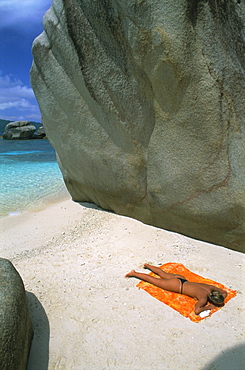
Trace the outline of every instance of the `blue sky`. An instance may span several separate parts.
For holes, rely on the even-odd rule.
[[[13,121],[18,120],[25,120],[41,122],[41,117],[37,102],[30,84],[30,78],[29,74],[32,62],[32,56],[31,49],[33,40],[43,31],[42,18],[44,14],[51,6],[53,0],[0,0],[0,118]]]

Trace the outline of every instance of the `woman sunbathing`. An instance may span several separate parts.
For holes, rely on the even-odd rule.
[[[160,279],[146,274],[137,272],[134,269],[124,276],[127,277],[134,277],[152,284],[165,290],[186,295],[193,298],[197,300],[194,310],[195,314],[198,315],[203,311],[210,310],[218,306],[219,307],[224,305],[224,300],[227,295],[226,291],[215,286],[201,283],[189,282],[184,276],[177,274],[167,273],[162,270],[158,267],[153,266],[148,264],[144,264],[144,268],[148,269],[160,277]]]

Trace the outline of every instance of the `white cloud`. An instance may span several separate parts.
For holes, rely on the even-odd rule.
[[[4,76],[5,77],[0,76],[0,88],[8,88],[13,86],[22,85],[24,84],[20,81],[21,80],[15,78],[10,75],[8,75]],[[0,72],[1,74],[3,73],[1,72]]]
[[[17,97],[20,98],[25,98],[32,99],[34,98],[34,94],[32,89],[26,86],[24,86],[22,82],[18,79],[13,78],[11,75],[7,75],[3,77],[0,76],[0,104],[2,100],[7,100],[12,99]]]
[[[15,79],[13,75],[7,75],[5,76],[0,76],[0,104],[1,118],[5,118],[8,113],[12,116],[14,111],[15,116],[21,116],[25,115],[27,117],[35,116],[40,118],[40,114],[39,109],[36,102],[34,94],[32,89],[24,85],[19,79]]]
[[[18,108],[29,108],[31,106],[29,102],[25,99],[20,99],[20,100],[12,102],[8,101],[10,102],[0,103],[0,110],[3,110],[13,108],[13,107]]]
[[[26,98],[31,100],[36,98],[35,97],[32,89],[26,86],[18,79],[13,78],[11,75],[7,75],[2,77],[0,75],[0,110],[8,109],[9,103],[13,104],[18,105],[17,102],[19,102],[19,106],[23,106],[23,102]]]
[[[2,88],[0,86],[0,102],[2,98],[3,99],[9,99],[13,97],[17,97],[22,98],[32,99],[34,98],[34,94],[32,89],[26,86],[22,86],[18,85],[17,86],[6,88],[8,87]]]

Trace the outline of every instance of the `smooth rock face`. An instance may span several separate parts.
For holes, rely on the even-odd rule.
[[[36,128],[33,124],[32,126],[29,121],[14,121],[16,122],[11,122],[6,125],[5,130],[3,135],[3,139],[10,140],[28,139],[32,138],[36,130]]]
[[[10,261],[0,258],[0,340],[0,358],[1,370],[17,369],[22,370],[26,369],[33,332],[29,314],[26,295],[22,280],[18,273]]]
[[[44,32],[34,41],[33,48],[34,61],[31,72],[32,85],[39,103],[46,132],[58,155],[60,166],[68,189],[74,200],[93,202],[102,207],[156,226],[241,251],[245,250],[245,108],[245,42],[244,38],[245,2],[216,0],[197,1],[187,0],[146,1],[80,0],[53,0],[53,5],[44,18]]]

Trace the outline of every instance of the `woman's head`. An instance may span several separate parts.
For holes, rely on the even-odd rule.
[[[224,302],[224,297],[221,293],[217,291],[214,291],[212,292],[208,295],[209,301],[215,305],[220,306],[218,305],[222,305]]]

